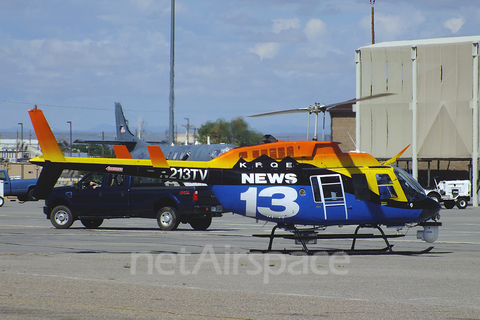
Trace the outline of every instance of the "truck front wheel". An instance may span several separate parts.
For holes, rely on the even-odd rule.
[[[1,208],[4,204],[4,198],[2,197],[0,197],[0,206]]]
[[[191,227],[195,230],[207,230],[209,226],[210,226],[212,221],[212,217],[205,217],[201,218],[193,218],[190,222]]]
[[[177,211],[174,207],[167,206],[160,209],[157,214],[157,221],[158,225],[162,230],[167,231],[175,230],[178,226],[180,222],[180,218]]]
[[[52,224],[55,228],[62,229],[67,229],[73,224],[74,220],[70,210],[67,206],[59,205],[53,209],[50,215],[50,220]]]

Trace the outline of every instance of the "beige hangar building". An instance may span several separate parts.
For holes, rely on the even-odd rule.
[[[393,95],[359,102],[352,106],[340,106],[330,109],[332,134],[332,140],[341,142],[343,151],[358,150],[369,153],[380,160],[391,158],[408,145],[410,146],[400,159],[405,162],[415,178],[419,179],[419,170],[427,172],[427,177],[422,177],[424,186],[431,183],[435,170],[458,171],[459,179],[470,179],[475,192],[478,184],[479,130],[479,50],[480,36],[386,42],[362,47],[355,51],[356,75],[356,98],[385,93]],[[478,194],[473,191],[473,205],[478,206]],[[347,137],[352,135],[355,140],[355,144]]]

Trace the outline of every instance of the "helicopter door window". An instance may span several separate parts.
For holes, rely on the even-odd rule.
[[[394,189],[392,180],[388,174],[376,174],[376,177],[379,190],[380,199],[382,200],[394,198],[397,198],[397,195]]]
[[[319,184],[318,180],[316,176],[312,176],[314,177],[311,177],[311,182],[314,199],[315,202],[321,202],[321,196]]]
[[[342,201],[344,200],[343,193],[342,184],[339,175],[332,175],[330,176],[323,176],[321,177],[321,181],[323,189],[323,194],[325,202],[335,202]]]
[[[310,179],[315,202],[335,203],[344,202],[344,196],[342,183],[339,175],[326,175],[324,176],[311,176]]]
[[[368,183],[365,174],[352,174],[352,181],[354,189],[355,197],[356,200],[370,200],[370,191],[368,187]]]
[[[323,214],[325,220],[339,218],[344,219],[348,219],[348,215],[345,198],[342,178],[340,174],[330,174],[324,175],[310,176],[310,180],[315,203],[323,202]]]

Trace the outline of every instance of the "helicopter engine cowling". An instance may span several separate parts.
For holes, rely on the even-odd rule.
[[[424,225],[424,230],[418,230],[417,233],[417,239],[420,239],[429,243],[432,243],[436,241],[438,237],[439,232],[438,225]]]

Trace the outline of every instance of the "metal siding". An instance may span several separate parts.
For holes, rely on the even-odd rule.
[[[362,77],[364,81],[372,78],[372,89],[370,93],[370,84],[363,82],[362,87],[362,96],[387,92],[394,93],[396,95],[361,102],[361,127],[362,151],[368,152],[379,158],[391,158],[411,142],[411,125],[412,119],[409,107],[412,92],[411,85],[411,72],[412,66],[409,47],[395,47],[378,49],[372,48],[362,50]],[[376,62],[365,61],[364,57],[372,57]],[[411,151],[407,150],[403,157],[411,157]],[[371,74],[365,74],[365,71],[371,71]]]
[[[473,117],[470,105],[472,98],[472,42],[456,42],[434,43],[427,41],[425,45],[417,41],[418,85],[418,158],[470,158],[472,153]],[[384,46],[380,44],[360,48],[362,59],[362,96],[386,92],[395,93],[394,96],[361,102],[361,140],[362,150],[370,153],[377,158],[390,158],[412,141],[412,112],[409,107],[412,97],[412,63],[410,55],[411,46],[402,41],[402,46]],[[408,158],[412,156],[412,151],[408,150],[401,158]]]

